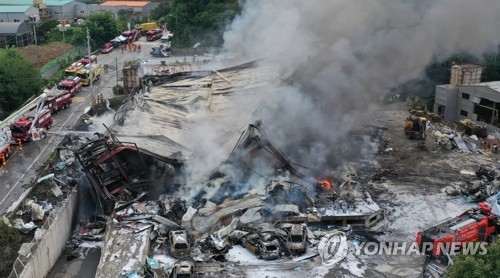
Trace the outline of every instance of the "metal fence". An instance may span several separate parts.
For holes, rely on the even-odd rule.
[[[87,49],[85,45],[81,45],[74,48],[69,51],[64,55],[60,56],[44,65],[41,69],[41,74],[43,78],[49,78],[53,76],[60,68],[61,67],[61,63],[65,63],[67,61],[75,61],[76,58],[84,55],[87,54]]]

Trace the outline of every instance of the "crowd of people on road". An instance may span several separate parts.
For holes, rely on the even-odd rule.
[[[128,43],[129,44],[124,44],[122,47],[122,53],[124,53],[128,48],[129,52],[140,52],[141,50],[141,46],[140,44]]]

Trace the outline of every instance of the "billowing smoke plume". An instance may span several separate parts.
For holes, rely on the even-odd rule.
[[[236,19],[224,36],[226,50],[234,57],[243,57],[247,59],[262,58],[266,61],[278,62],[285,68],[293,66],[297,69],[291,86],[275,90],[274,97],[266,104],[274,108],[275,114],[268,115],[274,126],[283,128],[285,144],[289,149],[302,150],[300,157],[307,158],[326,151],[350,130],[366,123],[374,104],[391,88],[411,79],[421,77],[424,69],[432,60],[462,50],[478,54],[495,48],[500,37],[500,7],[495,0],[473,1],[459,1],[451,0],[429,1],[382,0],[370,1],[353,0],[309,1],[294,0],[266,1],[246,1],[241,17]]]
[[[229,57],[237,57],[244,61],[259,59],[261,64],[271,63],[280,65],[283,72],[295,69],[294,73],[282,86],[265,88],[266,92],[258,94],[261,100],[251,102],[257,107],[242,106],[249,110],[262,109],[260,117],[272,140],[293,160],[312,168],[323,168],[337,158],[336,146],[346,138],[348,132],[368,123],[377,107],[376,103],[390,89],[409,80],[423,76],[424,69],[433,59],[442,58],[458,51],[466,51],[476,54],[493,49],[498,45],[500,36],[500,7],[497,0],[464,1],[460,0],[374,0],[370,1],[358,0],[277,0],[273,1],[249,0],[244,2],[242,13],[232,22],[224,36],[224,49]]]

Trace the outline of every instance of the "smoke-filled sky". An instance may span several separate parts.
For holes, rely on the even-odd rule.
[[[344,147],[353,141],[348,135],[349,131],[370,123],[379,107],[379,100],[390,89],[411,79],[422,77],[425,67],[435,59],[444,58],[453,53],[464,50],[476,54],[494,50],[500,39],[500,6],[498,0],[274,0],[247,0],[241,14],[228,26],[224,36],[224,50],[228,57],[237,57],[243,62],[259,59],[259,64],[268,71],[270,65],[285,76],[292,76],[278,85],[251,86],[246,90],[237,89],[232,94],[213,96],[212,105],[222,105],[216,115],[211,115],[213,108],[191,107],[186,104],[187,92],[164,94],[160,88],[150,96],[164,101],[149,104],[159,109],[153,116],[143,115],[138,118],[152,117],[150,130],[139,132],[143,134],[159,133],[193,150],[188,163],[188,185],[192,195],[216,168],[235,180],[243,174],[219,165],[228,157],[228,149],[221,146],[221,142],[229,143],[228,133],[239,137],[242,128],[261,119],[264,135],[290,159],[313,170],[312,176],[319,178],[335,173],[330,172],[346,158],[353,159],[356,146]],[[267,165],[259,164],[256,172],[263,174]],[[257,183],[247,176],[238,183]],[[183,106],[182,114],[171,107]],[[171,96],[181,94],[177,102]],[[191,99],[199,99],[194,91]],[[164,107],[163,102],[176,105]],[[261,182],[268,182],[268,177],[263,177]],[[180,129],[173,127],[189,124]],[[257,77],[255,83],[262,84]]]
[[[269,113],[263,116],[263,122],[272,125],[274,139],[294,159],[301,159],[302,164],[326,163],[335,157],[333,146],[344,140],[348,131],[367,123],[377,108],[376,102],[391,88],[415,78],[422,77],[424,68],[432,61],[463,50],[476,54],[494,50],[500,39],[500,3],[496,0],[467,1],[463,0],[306,0],[244,1],[243,13],[235,19],[224,35],[224,49],[230,56],[248,60],[262,58],[264,63],[268,62],[281,64],[284,72],[292,67],[297,67],[292,83],[279,88],[268,88],[270,94],[259,104],[268,108]]]

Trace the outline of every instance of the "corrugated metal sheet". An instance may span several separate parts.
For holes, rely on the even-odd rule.
[[[119,136],[121,141],[136,141],[138,146],[162,155],[168,156],[178,151],[190,155],[191,151],[204,142],[215,142],[219,144],[217,150],[224,150],[228,153],[234,148],[242,132],[247,129],[248,125],[255,122],[263,111],[260,104],[263,97],[263,90],[258,89],[268,85],[272,89],[272,84],[278,80],[277,70],[267,70],[260,68],[247,68],[218,72],[207,71],[202,74],[192,72],[180,77],[177,81],[167,83],[152,88],[148,96],[141,100],[137,100],[136,109],[127,112],[127,118],[124,125],[115,127],[117,134],[129,134],[125,137]],[[140,136],[141,140],[137,141]]]
[[[29,25],[25,22],[1,22],[0,25],[0,35],[20,35],[28,33],[32,31],[32,30]]]

